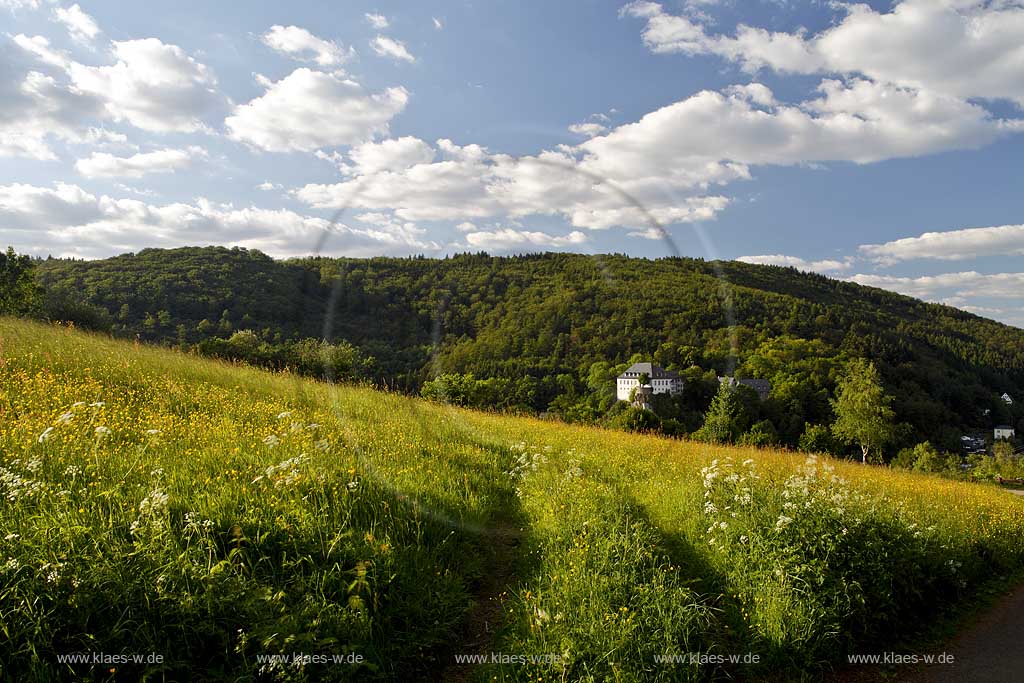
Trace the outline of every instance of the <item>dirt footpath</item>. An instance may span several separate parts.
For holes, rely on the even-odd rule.
[[[1023,583],[965,624],[960,632],[944,644],[937,644],[921,651],[920,655],[952,655],[952,663],[925,665],[885,666],[859,666],[845,668],[825,677],[826,683],[1024,683],[1024,585]]]
[[[1017,683],[1024,681],[1024,585],[1018,587],[971,623],[947,644],[945,651],[954,655],[955,663],[925,667],[904,680],[914,683]]]

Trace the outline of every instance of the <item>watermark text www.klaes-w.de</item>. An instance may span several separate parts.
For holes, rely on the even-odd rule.
[[[456,664],[481,664],[530,665],[558,665],[562,663],[562,655],[553,653],[543,654],[517,654],[497,652],[488,653],[454,654]]]
[[[256,663],[261,664],[297,666],[304,665],[329,664],[346,664],[353,665],[362,664],[365,660],[364,655],[358,653],[338,654],[321,654],[292,653],[288,654],[256,654]]]
[[[690,652],[686,653],[653,655],[656,664],[708,665],[724,665],[759,664],[761,659],[760,653],[749,653],[722,654],[699,652]]]
[[[58,663],[73,665],[146,665],[163,664],[165,659],[163,654],[155,653],[117,654],[100,652],[76,652],[56,655]],[[273,664],[293,666],[315,664],[362,664],[365,660],[364,655],[357,653],[331,654],[286,653],[288,654],[257,654],[256,661],[260,664]]]
[[[875,653],[851,654],[847,656],[848,664],[879,664],[884,665],[889,664],[893,665],[942,664],[955,664],[955,658],[953,654],[944,652],[936,654],[911,654],[892,652]]]
[[[73,653],[56,654],[58,663],[65,664],[126,665],[130,664],[141,665],[163,664],[165,655],[158,653],[137,653],[133,654],[94,652],[77,652]]]

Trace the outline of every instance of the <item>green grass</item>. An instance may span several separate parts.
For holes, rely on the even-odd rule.
[[[728,448],[465,411],[356,387],[337,387],[23,322],[0,319],[0,676],[20,679],[413,680],[473,675],[483,680],[711,680],[733,676],[787,680],[813,677],[845,661],[845,655],[909,642],[934,621],[965,610],[987,585],[1024,567],[1024,501],[994,488],[774,451]],[[91,653],[162,655],[162,664],[66,664],[59,655]],[[756,653],[759,664],[668,664],[661,657]],[[359,664],[275,665],[261,659],[274,654],[361,657]],[[493,653],[548,660],[454,668],[454,654]]]

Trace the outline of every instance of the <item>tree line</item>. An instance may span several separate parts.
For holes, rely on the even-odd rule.
[[[557,416],[564,420],[711,438],[865,454],[835,432],[840,383],[857,360],[871,361],[892,413],[891,429],[879,451],[887,458],[925,441],[946,452],[958,449],[960,434],[1005,423],[1024,428],[1019,401],[1011,407],[997,398],[1004,392],[1024,398],[1024,331],[954,309],[786,268],[682,258],[643,259],[617,255],[540,254],[506,257],[469,253],[446,258],[312,258],[276,260],[254,250],[213,247],[144,251],[96,261],[12,258],[33,272],[38,291],[34,314],[128,338],[330,378],[361,381],[472,407]],[[634,360],[649,360],[681,373],[687,385],[682,397],[657,396],[649,416],[614,400],[614,377]],[[726,402],[736,414],[728,421],[707,419],[720,413],[718,375],[768,379],[773,386],[768,400],[760,401],[740,389]]]

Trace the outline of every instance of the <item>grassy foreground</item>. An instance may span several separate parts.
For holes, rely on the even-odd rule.
[[[0,678],[150,680],[438,680],[468,676],[501,681],[811,679],[852,653],[891,650],[939,617],[965,608],[985,585],[1024,568],[1024,501],[994,488],[786,453],[713,446],[463,411],[365,389],[332,386],[108,340],[54,327],[0,319]],[[455,655],[487,654],[484,666],[454,667]],[[67,655],[87,655],[88,662],[66,662]]]

